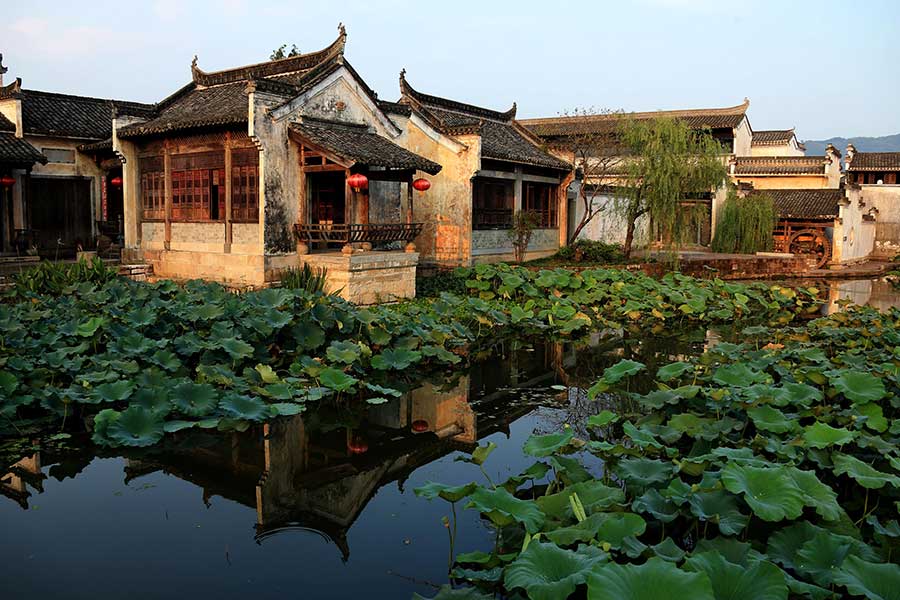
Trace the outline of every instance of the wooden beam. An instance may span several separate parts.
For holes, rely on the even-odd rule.
[[[301,167],[302,171],[307,173],[326,172],[343,172],[347,171],[346,167],[336,164],[329,164],[327,165],[317,165],[305,166]]]
[[[412,177],[411,175],[407,182],[407,200],[406,223],[410,225],[413,221],[413,199],[414,189],[412,185]]]
[[[165,250],[170,250],[171,238],[171,224],[173,208],[173,196],[171,160],[171,154],[168,140],[165,141],[164,148],[164,211],[164,246]]]
[[[226,137],[224,150],[225,152],[225,232],[224,253],[230,253],[233,239],[232,214],[233,196],[232,156],[231,132],[226,132]]]

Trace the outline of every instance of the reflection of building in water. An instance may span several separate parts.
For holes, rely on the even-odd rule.
[[[887,279],[832,280],[820,283],[820,287],[826,288],[826,302],[822,308],[822,314],[832,314],[840,310],[842,301],[849,301],[860,306],[867,305],[882,311],[886,311],[892,307],[900,306],[900,294]]]
[[[274,421],[239,434],[217,436],[211,446],[157,453],[140,460],[130,460],[127,469],[130,478],[160,470],[201,486],[205,503],[215,494],[257,509],[257,541],[288,531],[306,530],[323,536],[337,544],[345,560],[349,555],[346,533],[380,487],[396,480],[400,487],[412,471],[456,450],[471,451],[479,440],[497,431],[507,431],[510,423],[533,409],[533,405],[508,402],[508,391],[474,400],[473,391],[490,387],[476,375],[466,375],[445,386],[430,383],[379,406],[365,406],[359,414],[346,405],[328,416],[326,406],[314,413]],[[507,372],[507,367],[494,365],[493,378]]]
[[[46,477],[41,471],[40,453],[36,453],[28,457],[25,457],[9,467],[6,474],[0,477],[0,493],[16,501],[23,509],[28,509],[28,499],[31,495],[29,486],[39,493],[43,493],[43,481]]]

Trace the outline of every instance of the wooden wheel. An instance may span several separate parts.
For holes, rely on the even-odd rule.
[[[815,268],[821,268],[828,262],[831,257],[831,244],[825,234],[824,230],[810,229],[804,229],[796,232],[791,235],[787,244],[789,252],[798,255],[807,257],[811,260],[815,260]]]

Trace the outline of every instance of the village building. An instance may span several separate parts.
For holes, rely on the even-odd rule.
[[[152,107],[145,104],[24,89],[20,77],[4,86],[3,74],[7,72],[0,55],[0,178],[7,177],[0,194],[3,204],[0,210],[0,252],[15,254],[36,253],[51,257],[69,256],[79,249],[94,250],[98,239],[105,236],[105,245],[113,246],[123,229],[120,164],[111,151],[112,117],[114,113],[146,115]]]
[[[805,147],[797,138],[793,128],[786,130],[756,130],[752,132],[752,136],[750,152],[750,156],[804,156],[806,151]]]
[[[438,266],[456,266],[513,259],[513,245],[510,231],[516,211],[529,211],[536,216],[537,226],[533,233],[525,256],[528,260],[553,254],[565,243],[567,234],[566,189],[574,177],[572,164],[544,150],[542,141],[516,121],[516,105],[503,112],[419,92],[408,83],[404,70],[400,77],[400,105],[408,112],[394,116],[405,131],[405,147],[444,165],[442,172],[433,179],[429,200],[415,205],[415,219],[426,224],[416,243],[425,261]]]
[[[571,162],[576,162],[576,145],[585,143],[598,144],[607,139],[615,152],[615,137],[624,119],[647,120],[661,117],[679,119],[693,129],[708,131],[722,146],[723,160],[750,155],[753,133],[747,114],[750,102],[746,98],[743,103],[731,107],[622,113],[608,113],[529,119],[522,119],[521,124],[538,137],[557,155]],[[602,191],[589,193],[593,202],[604,207],[604,211],[590,222],[580,233],[579,237],[613,243],[623,243],[626,233],[625,220],[613,208],[619,200],[615,196],[616,180],[621,176],[612,168],[603,172],[600,180],[575,181],[569,190],[567,207],[569,231],[573,231],[582,218],[585,211],[584,203],[577,201],[581,185],[599,187]],[[724,184],[717,189],[697,194],[696,198],[684,203],[682,210],[692,215],[685,221],[696,224],[685,241],[685,245],[702,247],[709,245],[714,228],[717,210],[725,198],[727,190]],[[652,225],[648,219],[642,219],[640,228],[645,242],[651,242]]]
[[[347,298],[362,304],[414,296],[414,280],[418,256],[413,243],[422,225],[413,221],[412,203],[428,202],[428,194],[414,199],[413,182],[418,176],[438,174],[442,165],[401,147],[402,130],[389,116],[388,110],[403,110],[382,102],[344,57],[347,34],[342,26],[336,41],[320,51],[216,72],[205,72],[193,61],[191,82],[160,102],[148,119],[116,118],[112,146],[124,161],[125,258],[152,264],[155,275],[176,278],[204,278],[242,286],[261,286],[278,280],[283,272],[304,262],[326,268],[330,285]]]
[[[900,152],[858,152],[852,144],[847,147],[845,154],[845,177],[850,197],[854,203],[861,206],[870,214],[877,217],[875,227],[873,257],[885,259],[892,259],[900,253]]]
[[[841,184],[841,154],[834,146],[829,144],[823,156],[788,155],[754,156],[734,156],[730,162],[731,179],[738,184],[750,184],[756,189],[782,189],[786,188],[799,189],[837,189]]]

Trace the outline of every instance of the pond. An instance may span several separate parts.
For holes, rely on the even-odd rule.
[[[514,475],[534,462],[521,451],[530,434],[556,432],[568,423],[580,438],[589,438],[585,422],[616,399],[588,400],[584,391],[610,366],[625,358],[640,361],[653,373],[657,366],[698,354],[719,341],[736,339],[734,331],[702,329],[675,336],[634,338],[618,330],[598,333],[577,342],[557,343],[541,339],[503,340],[484,350],[471,369],[426,381],[400,397],[378,406],[321,403],[316,409],[236,433],[177,433],[153,449],[99,450],[77,434],[55,446],[15,451],[2,447],[0,517],[7,541],[0,550],[0,572],[5,582],[4,598],[81,597],[157,598],[178,595],[227,598],[300,596],[314,598],[409,598],[417,592],[430,597],[448,578],[449,535],[441,520],[449,515],[448,503],[417,498],[413,490],[431,480],[454,485],[482,479],[477,467],[454,460],[491,441],[498,446],[485,468],[495,481]],[[822,291],[824,313],[839,309],[842,298],[883,308],[900,304],[900,296],[885,280],[827,281],[814,282]],[[475,511],[458,510],[456,553],[491,548],[494,532]],[[648,392],[653,381],[637,379],[633,391]]]
[[[449,512],[446,503],[417,498],[412,490],[428,481],[462,484],[481,476],[473,466],[453,459],[491,441],[499,445],[487,468],[493,478],[515,474],[533,462],[520,451],[529,434],[557,431],[567,422],[584,433],[584,421],[603,407],[581,392],[621,358],[633,358],[653,366],[703,351],[708,337],[704,330],[674,338],[633,339],[597,334],[575,345],[528,340],[496,343],[470,371],[427,383],[388,404],[355,408],[323,405],[316,411],[260,425],[241,433],[175,436],[170,443],[150,450],[100,451],[73,438],[70,449],[45,449],[10,458],[1,482],[0,515],[7,541],[0,550],[0,572],[7,583],[5,598],[128,596],[133,599],[164,597],[175,587],[184,596],[221,597],[282,597],[300,592],[310,598],[409,598],[416,592],[432,596],[436,585],[447,582],[448,536],[440,520]],[[459,511],[457,552],[490,547],[493,535],[474,511]]]

